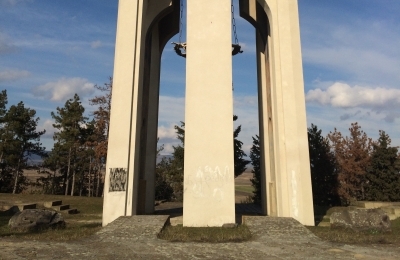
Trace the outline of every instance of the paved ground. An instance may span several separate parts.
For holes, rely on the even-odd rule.
[[[334,244],[322,241],[316,237],[299,223],[291,218],[277,218],[261,216],[244,216],[244,222],[248,226],[254,237],[252,241],[241,243],[172,243],[157,239],[157,235],[167,221],[170,216],[162,215],[144,216],[121,217],[104,228],[93,236],[79,241],[65,243],[26,241],[0,238],[0,259],[144,259],[255,259],[259,260],[264,259],[399,259],[400,253],[400,247],[382,247],[376,246],[364,247]]]

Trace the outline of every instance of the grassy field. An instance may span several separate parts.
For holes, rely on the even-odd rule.
[[[102,210],[103,202],[102,198],[75,197],[67,196],[46,195],[36,194],[10,194],[0,193],[0,201],[11,204],[30,203],[38,203],[37,208],[43,208],[43,202],[58,200],[62,200],[63,204],[69,204],[71,208],[77,208],[80,214],[62,214],[67,224],[66,228],[61,230],[52,230],[30,233],[21,233],[11,231],[8,226],[8,222],[11,216],[8,214],[0,213],[0,237],[10,237],[26,239],[62,241],[75,240],[89,236],[100,230],[101,226]]]
[[[236,185],[235,188],[236,191],[239,191],[249,193],[249,195],[253,195],[254,188],[252,186],[242,185]]]

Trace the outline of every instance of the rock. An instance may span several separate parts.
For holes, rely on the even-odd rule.
[[[330,217],[331,228],[347,228],[351,229],[355,231],[369,231],[369,230],[385,232],[391,232],[391,223],[389,218],[387,214],[383,210],[379,209],[347,209],[342,211],[332,213]]]
[[[65,227],[65,222],[61,214],[55,211],[44,209],[27,209],[16,213],[9,221],[9,226],[12,230],[21,231],[30,231],[46,229],[51,228],[61,228]]]
[[[238,224],[236,223],[226,223],[221,226],[224,228],[237,228],[238,226]]]

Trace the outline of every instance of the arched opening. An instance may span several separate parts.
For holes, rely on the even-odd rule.
[[[249,22],[255,29],[255,33],[256,37],[255,44],[257,64],[257,85],[258,107],[259,134],[260,140],[260,159],[261,181],[261,204],[263,213],[267,214],[268,211],[270,216],[276,216],[276,198],[275,189],[272,184],[276,182],[274,178],[275,169],[273,128],[272,111],[271,84],[269,54],[269,44],[268,40],[270,36],[270,23],[266,12],[260,1],[254,0],[239,0],[240,10],[240,16]],[[267,173],[272,179],[267,183],[272,183],[271,187],[266,187],[267,180]],[[267,203],[267,195],[269,198],[269,203]],[[266,208],[270,206],[270,211]]]
[[[126,183],[123,190],[105,192],[103,215],[103,226],[121,215],[149,214],[154,211],[154,174],[157,150],[157,130],[161,55],[167,41],[179,30],[179,0],[158,0],[138,1],[120,0],[119,7],[113,95],[105,188],[107,190],[116,177]],[[313,223],[313,213],[306,126],[297,2],[289,0],[274,2],[263,0],[239,0],[241,15],[256,28],[256,44],[259,133],[261,138],[262,200],[263,212],[273,216],[293,217],[305,224]],[[232,121],[232,79],[230,74],[232,63],[230,51],[227,47],[231,45],[228,18],[230,14],[227,2],[209,2],[205,7],[201,1],[193,1],[189,18],[192,28],[188,33],[189,58],[186,93],[190,106],[185,108],[186,123],[185,146],[185,179],[192,188],[184,191],[185,205],[183,221],[189,226],[220,225],[234,222],[234,199],[233,172]],[[213,24],[215,17],[220,17],[219,22]],[[271,11],[267,6],[267,2],[273,5]],[[214,37],[203,37],[210,34]],[[203,12],[196,11],[203,8]]]

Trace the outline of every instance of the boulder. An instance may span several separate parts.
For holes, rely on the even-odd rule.
[[[379,209],[358,209],[350,208],[339,212],[333,212],[330,217],[331,228],[340,228],[351,229],[355,231],[370,231],[391,232],[391,222],[388,215],[383,210]]]
[[[65,222],[61,214],[55,211],[44,209],[27,209],[16,213],[9,221],[9,226],[12,230],[19,231],[30,231],[41,230],[51,228],[61,228],[65,227]]]

